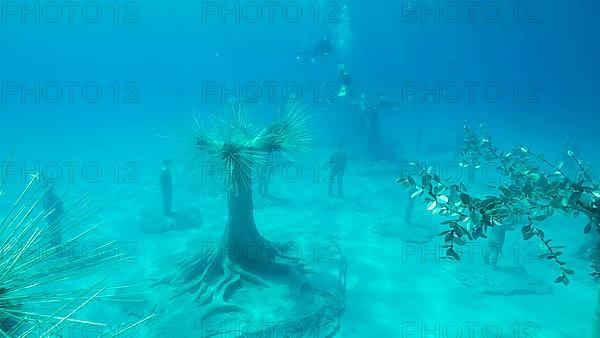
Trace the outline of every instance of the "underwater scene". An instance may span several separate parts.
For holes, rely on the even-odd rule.
[[[0,337],[234,337],[600,338],[600,172],[598,95],[600,88],[599,3],[526,0],[453,1],[375,0],[216,1],[90,0],[60,1],[0,1]]]

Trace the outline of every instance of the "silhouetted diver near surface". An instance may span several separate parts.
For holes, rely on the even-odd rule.
[[[170,171],[170,167],[171,161],[167,159],[163,161],[163,167],[160,174],[160,184],[162,195],[163,207],[163,211],[165,216],[173,216],[172,207],[172,200],[173,196],[172,189],[172,176]]]
[[[333,44],[329,37],[324,37],[318,41],[313,50],[303,50],[297,55],[297,60],[303,61],[307,59],[311,62],[322,61],[326,61],[333,50]]]

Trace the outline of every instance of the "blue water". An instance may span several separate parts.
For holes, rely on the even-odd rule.
[[[86,15],[81,10],[87,2],[77,3],[71,19],[64,3],[58,18],[49,2],[2,2],[0,69],[0,157],[17,168],[7,174],[6,196],[0,204],[4,210],[24,186],[31,171],[60,171],[59,187],[69,205],[88,191],[91,205],[101,208],[94,221],[104,220],[103,237],[136,245],[137,262],[128,266],[117,284],[141,283],[146,303],[140,307],[105,304],[105,310],[89,311],[112,325],[135,321],[156,311],[160,318],[144,324],[134,335],[153,337],[202,337],[178,321],[193,323],[201,309],[181,311],[165,289],[151,284],[152,279],[177,271],[174,263],[190,257],[196,239],[219,238],[227,216],[224,196],[214,193],[194,158],[194,113],[209,129],[215,117],[228,117],[228,102],[254,100],[257,88],[262,96],[249,106],[256,129],[277,118],[279,109],[292,102],[299,88],[303,103],[314,117],[310,127],[314,138],[310,151],[279,161],[295,161],[303,172],[300,181],[291,183],[277,170],[271,191],[287,202],[271,204],[255,197],[255,214],[259,230],[268,237],[312,243],[311,237],[338,238],[348,261],[346,308],[340,318],[339,337],[426,337],[421,324],[432,327],[459,323],[466,337],[468,322],[478,322],[475,337],[489,337],[480,328],[493,322],[503,329],[502,337],[515,337],[514,324],[522,337],[584,337],[592,326],[597,287],[588,276],[590,261],[573,255],[583,240],[584,220],[559,216],[548,222],[548,231],[556,241],[567,246],[566,256],[577,272],[570,287],[555,284],[552,266],[507,259],[506,266],[525,267],[529,275],[551,286],[548,294],[480,295],[464,279],[465,273],[437,262],[402,259],[406,238],[414,235],[415,227],[436,227],[440,219],[427,213],[419,201],[414,213],[415,225],[403,224],[407,193],[393,182],[408,161],[448,164],[456,162],[463,125],[485,125],[500,148],[509,151],[515,145],[525,145],[553,161],[565,160],[565,147],[574,148],[593,174],[599,163],[597,140],[600,48],[597,41],[599,2],[562,3],[495,1],[478,2],[471,21],[467,6],[452,2],[359,1],[355,0],[276,2],[272,22],[264,2],[105,2],[92,2]],[[161,208],[158,174],[165,158],[173,159],[174,207],[199,209],[202,227],[155,235],[139,230],[145,211]],[[356,104],[363,92],[395,99],[397,105],[380,111],[379,120],[381,155],[373,157],[365,147],[365,131]],[[330,200],[325,183],[313,181],[315,163],[321,169],[340,141],[349,155],[345,200]],[[333,41],[333,50],[325,60],[297,60],[298,51],[311,48],[326,35]],[[338,98],[338,67],[342,63],[353,79],[353,98]],[[280,10],[286,5],[303,9],[297,23]],[[386,236],[369,230],[382,224],[401,227]],[[529,250],[517,230],[508,237],[521,250]],[[236,4],[243,10],[221,17],[223,6],[235,9]],[[82,169],[87,165],[101,170],[96,179]],[[495,7],[503,10],[496,23],[489,18]],[[77,164],[73,177],[68,177],[68,161]],[[423,15],[424,9],[440,7],[440,13]],[[254,21],[253,8],[261,8],[262,16]],[[102,14],[94,24],[94,8],[101,8]],[[463,11],[459,20],[453,15],[455,7]],[[435,337],[454,337],[439,330]],[[473,265],[472,274],[477,275],[481,266]],[[484,16],[481,8],[493,6]]]

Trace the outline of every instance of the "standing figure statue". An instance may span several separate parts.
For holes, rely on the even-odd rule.
[[[172,187],[172,176],[170,171],[170,167],[171,161],[167,159],[163,161],[163,167],[160,173],[160,185],[162,196],[163,207],[163,211],[165,216],[173,216],[172,207],[172,200],[173,196]]]
[[[337,186],[337,198],[344,198],[343,185],[344,177],[346,169],[347,155],[343,148],[341,142],[337,144],[336,150],[330,157],[330,163],[332,168],[332,172],[329,178],[329,186],[328,190],[329,196],[334,197],[334,186]]]
[[[61,198],[56,193],[52,184],[46,180],[43,184],[46,186],[47,190],[43,198],[43,206],[44,210],[47,214],[47,224],[50,229],[49,233],[49,244],[57,245],[62,243],[62,231],[61,222],[65,214],[63,202]]]

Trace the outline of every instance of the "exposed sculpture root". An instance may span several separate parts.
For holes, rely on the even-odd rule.
[[[241,287],[242,281],[261,287],[268,288],[270,285],[264,277],[271,277],[278,276],[292,278],[303,278],[300,272],[295,266],[288,263],[284,263],[268,261],[261,261],[260,264],[239,264],[232,262],[228,256],[215,255],[205,267],[201,275],[197,277],[199,282],[186,289],[185,292],[189,292],[208,293],[222,296],[224,300],[237,289]],[[258,271],[258,273],[251,272],[246,267],[251,267]],[[201,299],[207,298],[200,296]],[[209,285],[213,285],[212,289]]]
[[[273,310],[285,309],[281,315],[284,321],[289,316],[301,327],[309,329],[326,329],[325,334],[328,338],[334,337],[339,331],[339,317],[344,309],[346,265],[345,259],[341,257],[339,269],[339,276],[332,280],[337,286],[331,285],[332,289],[319,287],[307,278],[307,265],[301,264],[277,250],[255,260],[241,260],[234,255],[223,254],[225,246],[214,255],[207,258],[198,256],[180,265],[180,273],[169,280],[186,288],[176,295],[192,295],[195,304],[200,306],[200,312],[194,319],[202,325],[216,321],[230,322],[237,321],[241,322],[256,320],[253,305],[260,304],[261,290],[253,290],[253,288],[273,288],[272,291],[266,291],[266,295],[279,295],[289,289],[291,302],[280,305],[275,303]],[[214,331],[208,330],[206,337],[224,335],[239,337],[240,327],[231,330],[229,326]]]
[[[178,281],[184,284],[192,283],[174,296],[173,298],[190,293],[195,294],[197,305],[208,307],[202,316],[203,319],[226,312],[244,312],[242,307],[228,302],[232,296],[245,283],[269,289],[270,283],[266,280],[274,278],[282,278],[298,282],[296,291],[301,290],[304,282],[304,265],[292,263],[293,259],[276,250],[273,258],[262,257],[256,262],[234,262],[230,256],[222,254],[219,249],[219,252],[203,262],[201,257],[197,257],[193,260],[183,263],[181,272],[169,280]],[[259,234],[261,242],[265,241]]]
[[[263,287],[268,288],[269,284],[262,278],[257,275],[254,274],[249,272],[242,269],[237,266],[233,266],[231,267],[234,272],[239,275],[241,279],[250,283]]]
[[[289,290],[289,296],[308,306],[310,302],[298,297],[307,291],[311,294],[317,294],[327,302],[337,303],[340,298],[340,294],[331,293],[314,286],[307,282],[306,277],[310,272],[305,264],[300,263],[297,258],[287,254],[283,248],[264,238],[257,229],[252,216],[251,193],[248,191],[241,194],[231,194],[229,198],[230,212],[228,221],[222,243],[210,257],[199,255],[181,265],[180,273],[171,278],[168,282],[184,285],[183,291],[175,295],[192,294],[196,303],[204,309],[201,317],[203,321],[215,316],[225,315],[234,312],[246,313],[241,303],[247,295],[245,291],[253,292],[247,287],[268,288],[277,285],[283,288],[274,290],[275,294],[284,290]],[[311,317],[306,320],[314,323],[319,318]],[[236,295],[239,290],[244,290],[237,299]]]

